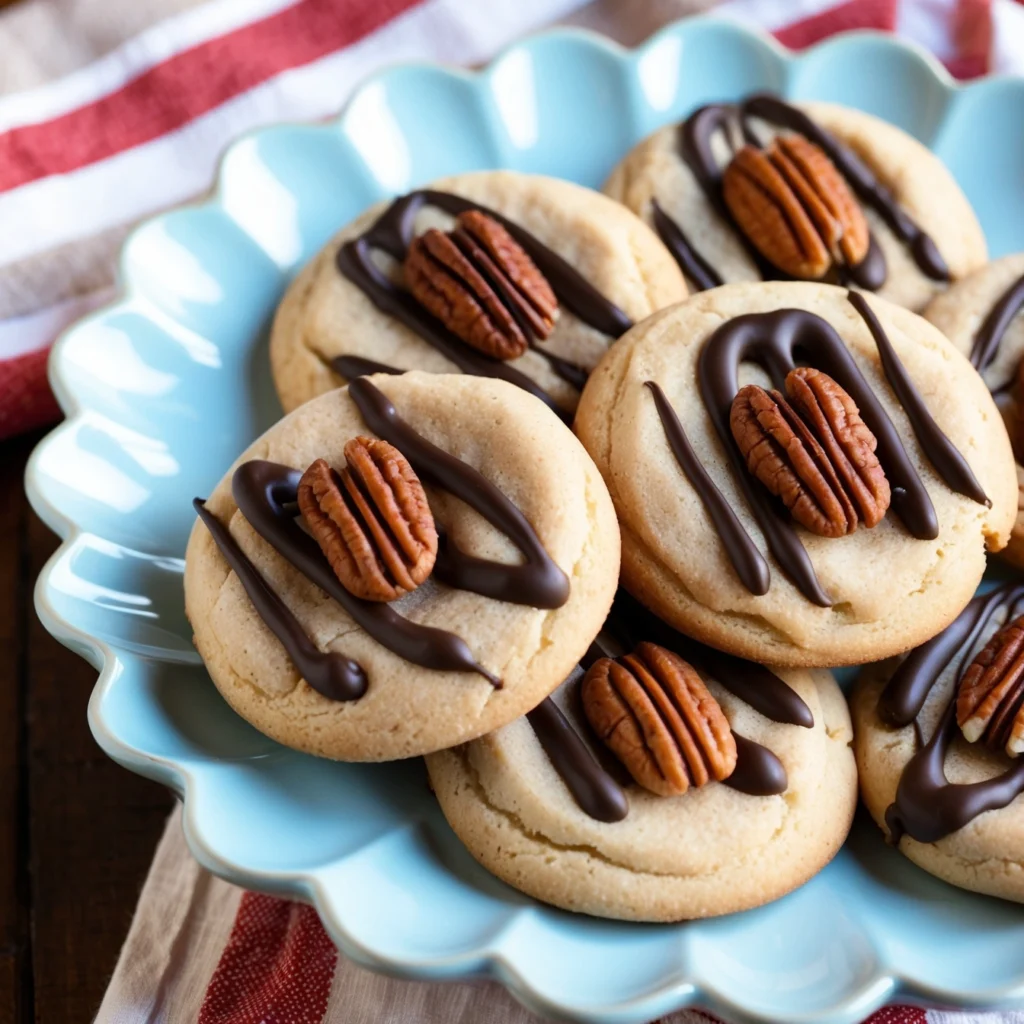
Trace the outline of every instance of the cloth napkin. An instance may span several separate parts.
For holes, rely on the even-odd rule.
[[[584,6],[581,0],[23,0],[0,14],[0,332],[0,438],[56,421],[60,415],[45,378],[46,352],[60,330],[113,296],[116,254],[129,227],[148,214],[194,197],[211,186],[217,159],[229,142],[252,127],[284,120],[316,119],[335,114],[357,81],[381,66],[412,58],[471,64],[484,60],[512,39],[544,24],[564,18],[599,30],[632,45],[671,18],[714,6],[717,14],[766,28],[787,45],[799,49],[837,31],[859,27],[898,31],[936,53],[958,77],[971,77],[990,71],[1024,71],[1024,7],[1016,0],[731,0],[601,0]]]
[[[596,28],[631,46],[673,18],[713,6],[710,0],[427,0],[24,0],[0,14],[0,295],[0,438],[55,421],[60,413],[44,379],[47,350],[60,329],[113,296],[117,250],[130,225],[153,212],[203,193],[211,185],[217,158],[231,139],[259,124],[326,117],[338,110],[355,83],[380,66],[411,58],[475,64],[524,32],[560,20]],[[432,984],[401,981],[369,973],[338,954],[311,907],[241,890],[204,872],[189,855],[176,810],[160,844],[129,934],[97,1019],[104,1024],[193,1021],[214,1024],[521,1024],[538,1021],[496,984]],[[844,28],[872,28],[899,32],[932,50],[961,78],[993,71],[1024,71],[1024,7],[1014,0],[731,0],[714,6],[718,14],[768,29],[787,45],[799,49]],[[1024,1014],[966,1015],[892,1006],[871,1017],[871,1024],[1024,1024]],[[690,1010],[671,1016],[671,1024],[694,1024],[714,1018]]]

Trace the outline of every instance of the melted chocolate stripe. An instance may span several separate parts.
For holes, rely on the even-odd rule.
[[[724,283],[717,271],[694,248],[676,220],[667,214],[656,200],[652,200],[652,216],[655,229],[662,241],[669,250],[684,273],[698,290],[709,290]]]
[[[401,375],[407,371],[376,361],[355,356],[340,356],[330,360],[331,367],[347,380],[350,381],[358,377],[369,376],[379,373],[394,375]]]
[[[629,807],[625,792],[601,766],[551,698],[547,698],[526,715],[553,766],[563,780],[579,807],[593,819],[609,823],[623,820],[627,816]]]
[[[932,280],[947,281],[951,278],[948,268],[931,237],[924,232],[895,200],[892,195],[853,151],[819,126],[804,112],[772,95],[760,94],[749,98],[740,105],[740,116],[744,121],[752,116],[800,133],[824,151],[862,201],[878,213],[894,233],[908,248],[919,269]]]
[[[917,751],[905,767],[900,779],[895,800],[886,811],[885,820],[892,842],[897,844],[905,833],[920,842],[934,842],[960,829],[985,811],[1003,808],[1024,791],[1024,762],[1018,760],[1002,774],[991,779],[969,784],[954,784],[947,781],[944,769],[945,757],[958,730],[953,699],[948,706],[940,724],[927,744]]]
[[[902,728],[913,719],[920,742],[920,726],[916,718],[933,686],[956,655],[961,654],[956,684],[934,735],[916,751],[904,768],[897,788],[896,799],[886,811],[885,820],[892,842],[897,844],[905,833],[920,842],[934,842],[959,829],[984,812],[1004,807],[1024,791],[1024,760],[1017,760],[999,776],[971,784],[952,784],[945,778],[945,756],[957,734],[956,699],[960,679],[984,628],[1001,609],[1008,609],[1008,618],[1015,616],[1024,597],[1024,584],[1006,584],[986,594],[977,596],[946,630],[911,653],[898,668],[879,697],[878,712],[883,721]]]
[[[565,574],[548,555],[535,531],[520,510],[496,487],[475,469],[429,442],[414,430],[401,418],[388,398],[365,378],[359,377],[349,383],[349,393],[370,430],[399,449],[420,476],[462,500],[508,537],[524,555],[525,564],[507,565],[465,554],[449,539],[443,539],[433,571],[436,577],[449,585],[504,601],[546,609],[560,608],[569,598],[569,581]]]
[[[328,699],[342,701],[356,700],[365,694],[368,685],[365,671],[358,663],[336,652],[323,652],[316,647],[299,621],[267,583],[224,525],[205,507],[203,499],[195,498],[193,506],[225,559],[238,578],[257,612],[280,641],[301,675],[310,686]]]
[[[363,601],[346,590],[334,573],[315,540],[301,529],[291,512],[283,506],[295,501],[301,473],[286,466],[260,460],[254,460],[241,464],[232,478],[232,493],[239,509],[254,529],[291,564],[342,606],[345,611],[372,639],[407,661],[426,668],[442,671],[474,672],[483,676],[496,688],[501,688],[501,680],[478,664],[465,641],[451,632],[417,624],[401,616],[388,604]]]
[[[720,131],[729,136],[730,127],[733,123],[736,108],[727,104],[710,104],[699,109],[678,126],[679,153],[694,175],[704,194],[725,224],[731,227],[735,235],[763,279],[778,278],[782,273],[766,260],[736,223],[724,201],[721,190],[722,169],[715,158],[711,140]],[[666,216],[681,234],[682,228]],[[719,274],[711,268],[715,277],[720,278]]]
[[[1005,291],[991,309],[975,336],[970,356],[971,364],[980,372],[987,368],[996,357],[1003,337],[1012,320],[1024,309],[1024,274]]]
[[[730,506],[693,451],[680,421],[660,386],[655,381],[646,381],[645,386],[651,390],[665,434],[678,464],[701,499],[725,547],[732,564],[743,583],[752,594],[759,595],[767,594],[770,586],[770,571],[767,563]]]
[[[990,592],[976,596],[949,626],[930,640],[913,650],[897,668],[881,694],[878,711],[883,721],[892,726],[903,727],[916,718],[933,686],[956,654],[961,651],[969,652],[984,626],[998,610],[1024,597],[1024,583],[1015,586],[1003,585]]]
[[[848,299],[864,320],[876,343],[885,376],[908,416],[913,430],[929,460],[942,478],[951,489],[989,507],[991,503],[963,456],[934,421],[920,393],[914,385],[874,312],[862,294],[850,290]]]
[[[723,781],[723,784],[740,792],[756,796],[778,795],[785,792],[788,786],[788,778],[785,768],[775,754],[767,748],[732,731],[737,751],[737,762],[731,775]]]
[[[810,709],[793,688],[763,665],[721,652],[684,635],[660,619],[621,588],[616,596],[605,630],[611,633],[623,648],[632,649],[642,640],[650,640],[676,653],[699,668],[771,721],[811,728],[815,722]]]

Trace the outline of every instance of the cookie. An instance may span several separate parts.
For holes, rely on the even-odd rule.
[[[506,724],[533,707],[564,680],[601,626],[616,586],[620,561],[617,526],[605,486],[584,449],[553,413],[521,390],[501,381],[414,372],[398,377],[367,377],[309,402],[276,424],[244,452],[204,503],[187,547],[185,576],[186,609],[198,649],[216,686],[237,712],[274,740],[303,751],[341,760],[374,761],[413,756],[468,740]]]
[[[1005,547],[1016,513],[1017,499],[1009,440],[985,383],[936,328],[915,314],[881,299],[823,284],[770,282],[729,285],[699,294],[637,326],[611,349],[590,378],[577,412],[576,431],[607,481],[621,523],[624,584],[665,620],[689,635],[740,656],[775,665],[830,667],[879,660],[923,641],[948,624],[971,598],[985,567],[985,551]]]
[[[568,910],[624,920],[669,921],[715,916],[764,904],[805,883],[835,855],[849,831],[856,802],[856,778],[849,713],[840,689],[826,670],[769,670],[722,655],[667,629],[633,603],[620,597],[589,659],[582,684],[578,672],[530,715],[472,743],[427,757],[431,781],[447,820],[475,858],[492,873],[523,892]],[[631,654],[608,658],[616,649]]]
[[[1024,252],[993,261],[952,286],[929,304],[923,315],[941,330],[959,351],[968,357],[981,374],[993,395],[1003,415],[1017,454],[1018,514],[1009,543],[1000,556],[1020,568],[1024,568],[1024,468],[1020,461],[1024,451],[1023,427],[1020,403],[1020,377],[1024,352],[1024,316],[1019,315],[1024,307]]]
[[[933,875],[962,888],[1024,903],[1024,784],[1024,714],[1021,710],[1020,655],[1024,645],[1024,585],[1008,583],[976,598],[949,628],[904,658],[865,668],[852,697],[856,755],[863,799],[872,817],[905,856]]]
[[[271,372],[286,412],[368,370],[386,368],[501,377],[529,391],[570,419],[584,378],[615,338],[645,316],[686,296],[684,278],[657,236],[632,213],[598,193],[564,181],[506,171],[487,171],[458,175],[369,210],[345,228],[302,270],[287,292],[275,318],[270,342]]]
[[[671,247],[694,288],[769,278],[819,280],[859,285],[910,309],[920,310],[936,293],[985,264],[987,246],[974,212],[950,173],[935,155],[900,129],[863,112],[827,103],[790,104],[764,93],[732,105],[715,103],[699,109],[682,123],[665,126],[634,148],[612,173],[603,190],[644,218]]]

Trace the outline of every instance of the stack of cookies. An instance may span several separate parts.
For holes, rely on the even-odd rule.
[[[341,231],[295,279],[276,313],[269,356],[286,417],[251,445],[197,509],[185,574],[187,612],[212,680],[238,713],[278,742],[317,756],[360,762],[425,756],[432,787],[451,826],[478,862],[519,890],[568,910],[621,919],[670,922],[757,907],[803,884],[831,860],[848,834],[859,793],[888,840],[926,870],[964,887],[1024,902],[1024,579],[975,595],[990,551],[1024,567],[1023,468],[1016,461],[1024,322],[1024,255],[991,262],[972,209],[941,162],[900,130],[852,109],[759,96],[702,108],[626,153],[601,194],[564,181],[495,170],[451,177],[372,209]],[[866,663],[848,702],[830,670]]]

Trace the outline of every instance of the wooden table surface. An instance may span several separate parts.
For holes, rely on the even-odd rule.
[[[173,799],[168,790],[134,775],[110,761],[94,742],[87,725],[86,709],[97,671],[48,636],[32,609],[34,580],[58,541],[30,509],[21,484],[25,463],[41,433],[0,443],[0,1024],[84,1024],[93,1018],[128,928],[143,879]]]

